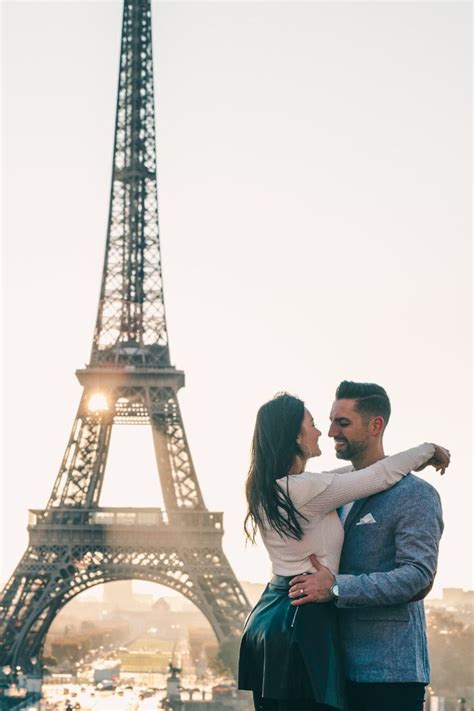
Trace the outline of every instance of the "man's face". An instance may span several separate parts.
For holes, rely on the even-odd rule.
[[[341,459],[347,460],[351,460],[359,456],[368,449],[370,439],[368,428],[362,417],[354,408],[356,401],[352,399],[341,399],[334,402],[331,410],[330,417],[331,424],[328,433],[330,437],[334,438],[335,444],[336,456]]]

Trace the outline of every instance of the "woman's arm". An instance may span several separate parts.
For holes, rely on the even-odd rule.
[[[419,446],[380,460],[367,468],[344,473],[335,473],[332,480],[322,492],[307,502],[308,511],[317,514],[326,514],[344,504],[385,490],[391,487],[412,470],[418,468],[435,457],[436,447],[432,444],[426,443]]]

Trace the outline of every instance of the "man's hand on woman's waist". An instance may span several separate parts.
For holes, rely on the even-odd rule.
[[[311,562],[316,571],[315,573],[296,576],[290,581],[289,596],[292,600],[291,605],[296,606],[312,602],[327,602],[335,597],[331,589],[335,582],[335,577],[329,569],[321,564],[313,553],[310,557]]]

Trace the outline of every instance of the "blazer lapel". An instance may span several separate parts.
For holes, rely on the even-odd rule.
[[[360,511],[366,502],[370,497],[366,497],[355,501],[348,515],[344,524],[344,529],[346,535],[347,533],[354,523]]]

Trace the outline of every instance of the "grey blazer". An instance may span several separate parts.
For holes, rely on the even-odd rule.
[[[346,667],[346,678],[360,682],[429,682],[429,664],[423,601],[410,602],[432,584],[436,572],[439,542],[443,528],[441,504],[437,491],[424,480],[410,474],[390,489],[355,502],[345,522],[345,540],[340,561],[340,573],[336,578],[339,590],[338,603],[341,635]]]

